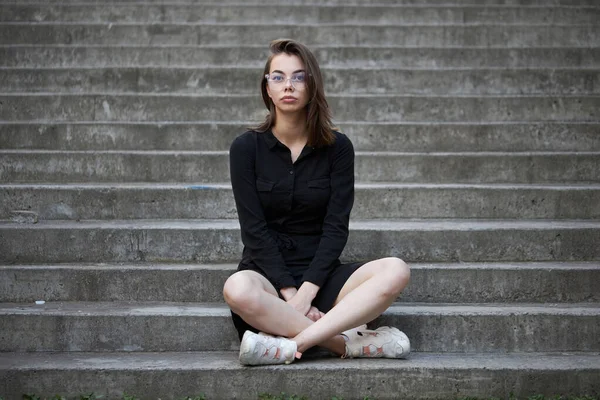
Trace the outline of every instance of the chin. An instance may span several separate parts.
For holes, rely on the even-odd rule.
[[[305,109],[306,105],[301,105],[297,103],[293,104],[279,104],[278,103],[277,108],[283,112],[297,112],[301,111]]]

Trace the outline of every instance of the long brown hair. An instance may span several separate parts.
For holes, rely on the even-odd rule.
[[[270,49],[271,53],[266,63],[261,83],[261,92],[264,103],[269,112],[264,122],[253,130],[263,132],[272,128],[275,123],[276,115],[275,106],[268,94],[267,89],[268,82],[264,75],[269,74],[271,62],[276,55],[284,53],[290,55],[294,55],[298,56],[304,65],[306,72],[306,89],[308,92],[309,102],[306,107],[307,115],[306,123],[309,135],[307,145],[315,147],[320,147],[330,145],[334,143],[335,137],[332,131],[335,129],[331,120],[331,112],[325,97],[322,75],[317,61],[315,56],[305,45],[290,39],[278,39],[270,42]]]

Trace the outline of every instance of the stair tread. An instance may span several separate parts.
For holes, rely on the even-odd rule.
[[[372,189],[476,189],[500,189],[517,190],[521,189],[534,190],[600,190],[600,183],[594,183],[566,182],[561,184],[555,183],[537,183],[533,184],[519,183],[423,183],[370,182],[355,182],[355,188],[359,190]],[[93,182],[53,183],[0,183],[0,188],[5,189],[13,188],[28,189],[60,189],[67,190],[90,189],[123,189],[156,190],[166,189],[173,190],[210,189],[231,190],[231,184],[227,182],[200,182],[196,183],[180,182]]]
[[[538,370],[580,370],[585,369],[600,370],[600,353],[535,353],[485,354],[419,353],[412,353],[408,360],[370,359],[372,360],[330,358],[305,362],[297,362],[284,367],[291,370],[312,369],[325,371],[342,367],[349,370],[372,371],[383,369],[412,370],[417,369],[455,369],[459,370],[482,369],[499,371],[527,369]],[[215,369],[248,370],[237,362],[237,352],[227,351],[223,352],[156,352],[106,353],[73,352],[65,353],[4,353],[0,360],[0,370],[13,370],[17,371],[58,369],[65,370],[84,370],[97,369],[104,370],[211,370]],[[281,366],[267,366],[263,368],[280,370]]]
[[[498,220],[472,219],[383,219],[379,220],[354,220],[350,222],[350,230],[377,229],[382,231],[389,230],[487,230],[492,229],[501,230],[524,229],[528,230],[541,229],[595,229],[600,228],[600,220]],[[141,219],[137,220],[84,220],[80,221],[60,220],[42,220],[35,224],[18,224],[6,221],[0,221],[0,229],[112,229],[216,229],[239,230],[239,221],[232,219],[204,219],[200,220],[186,219],[162,219],[156,220]]]
[[[42,305],[19,303],[0,303],[0,315],[11,315],[76,316],[80,317],[99,316],[150,316],[183,317],[189,316],[204,317],[230,317],[229,307],[223,303],[163,302],[125,302],[121,301],[101,302],[59,302],[48,302]],[[600,303],[544,303],[540,304],[532,303],[528,304],[490,303],[473,304],[427,303],[394,303],[382,315],[463,316],[503,316],[526,315],[542,315],[589,316],[596,317],[600,316]]]
[[[92,270],[99,270],[103,271],[114,270],[122,271],[129,270],[187,271],[194,270],[232,271],[236,270],[238,264],[230,263],[202,264],[196,263],[191,264],[181,263],[164,263],[155,262],[151,263],[64,263],[42,264],[0,264],[0,270],[55,270],[59,269],[85,271]],[[600,261],[579,261],[567,262],[563,261],[545,262],[474,262],[452,263],[411,263],[409,268],[421,270],[464,270],[552,270],[569,271],[576,270],[587,271],[600,269]]]

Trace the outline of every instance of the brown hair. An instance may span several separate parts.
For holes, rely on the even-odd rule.
[[[306,89],[308,92],[309,102],[306,107],[307,115],[306,123],[309,135],[307,145],[315,147],[320,147],[330,145],[335,142],[335,137],[332,131],[335,129],[331,120],[331,112],[325,97],[322,75],[317,61],[315,56],[305,45],[290,39],[280,39],[270,42],[270,48],[271,54],[267,60],[261,82],[261,92],[264,103],[269,112],[264,122],[253,130],[263,132],[272,128],[275,123],[276,115],[274,104],[268,94],[267,89],[268,82],[264,75],[269,73],[272,59],[277,55],[282,53],[298,56],[304,65],[307,76]]]

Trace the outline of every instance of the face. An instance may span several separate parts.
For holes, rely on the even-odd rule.
[[[271,61],[269,74],[271,78],[275,77],[276,81],[268,80],[267,87],[267,92],[276,107],[277,112],[297,112],[303,110],[308,103],[308,90],[305,84],[300,83],[298,79],[303,75],[306,76],[305,68],[302,62],[298,56],[283,53],[275,56]],[[296,80],[295,84],[291,80]]]

